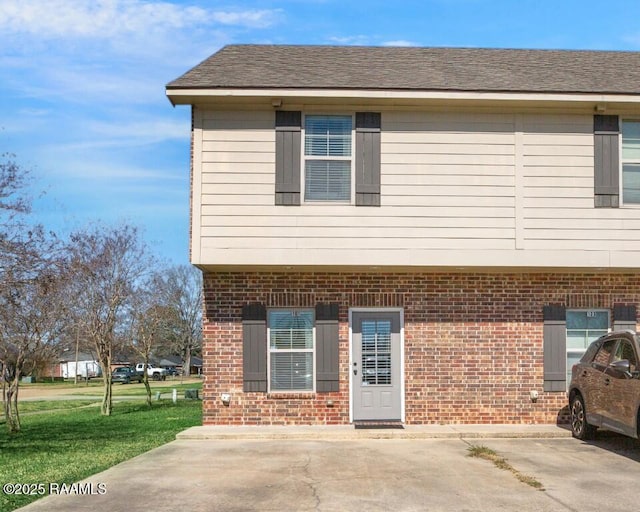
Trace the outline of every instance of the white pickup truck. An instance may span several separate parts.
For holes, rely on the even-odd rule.
[[[154,366],[150,364],[147,367],[147,375],[154,380],[165,380],[167,375],[166,369]],[[144,363],[140,363],[136,365],[136,372],[141,375],[144,375]]]

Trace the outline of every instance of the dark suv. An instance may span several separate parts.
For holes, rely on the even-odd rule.
[[[143,378],[142,376],[138,374],[134,368],[126,367],[121,367],[115,369],[112,373],[111,379],[113,383],[120,382],[124,384],[128,384],[132,381],[142,382]]]
[[[580,439],[588,439],[593,437],[598,427],[624,434],[635,438],[639,437],[640,392],[639,343],[638,336],[630,331],[617,331],[603,336],[591,344],[582,358],[572,369],[572,376],[568,394],[571,417],[571,427],[573,436]]]

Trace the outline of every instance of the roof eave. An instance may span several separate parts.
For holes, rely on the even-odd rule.
[[[573,92],[509,91],[470,91],[448,90],[417,90],[347,89],[251,88],[195,88],[168,86],[165,92],[173,105],[188,105],[200,102],[217,101],[226,99],[273,98],[345,99],[390,100],[420,100],[518,102],[600,103],[627,103],[636,104],[640,103],[640,94]]]

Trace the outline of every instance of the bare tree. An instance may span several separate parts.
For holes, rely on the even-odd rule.
[[[36,368],[50,362],[54,356],[60,335],[65,327],[66,316],[64,313],[65,301],[62,296],[64,285],[64,277],[52,263],[48,261],[29,276],[10,280],[0,293],[0,360],[3,370],[3,394],[6,422],[10,432],[17,432],[21,429],[18,408],[18,395],[20,378],[31,373]]]
[[[173,312],[162,303],[163,296],[157,292],[158,286],[162,279],[161,272],[154,272],[152,276],[139,287],[135,295],[130,312],[131,332],[131,344],[136,353],[143,359],[144,366],[143,371],[143,381],[146,389],[147,403],[150,408],[152,404],[151,389],[149,384],[148,367],[152,353],[164,340],[166,336],[167,326],[171,319]]]
[[[75,299],[81,314],[82,329],[94,345],[104,378],[104,393],[101,411],[102,415],[110,415],[112,411],[112,402],[111,365],[119,334],[127,328],[127,316],[139,282],[150,269],[151,261],[146,245],[142,241],[137,229],[129,224],[114,228],[100,227],[71,235],[70,247],[72,265],[74,273]]]
[[[193,351],[201,347],[202,339],[202,273],[198,268],[187,265],[182,265],[169,268],[162,277],[162,281],[158,285],[158,292],[162,295],[163,301],[167,308],[173,311],[172,319],[170,336],[172,337],[174,348],[183,359],[183,374],[188,376],[191,363],[191,358]]]
[[[20,422],[18,408],[18,395],[20,378],[34,369],[36,365],[41,364],[51,355],[51,347],[58,337],[65,315],[60,315],[59,309],[63,302],[59,300],[63,280],[58,258],[56,239],[41,226],[29,226],[26,215],[30,210],[30,198],[24,190],[30,179],[29,173],[17,164],[12,155],[4,154],[0,156],[0,283],[0,365],[5,417],[10,432],[20,431]]]

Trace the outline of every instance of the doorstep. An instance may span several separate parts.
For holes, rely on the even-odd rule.
[[[370,439],[443,439],[462,438],[466,439],[489,438],[563,438],[572,436],[568,427],[551,424],[538,425],[502,424],[486,424],[468,425],[448,424],[446,425],[403,425],[403,429],[357,429],[352,425],[306,425],[272,426],[268,425],[250,426],[246,425],[236,426],[209,425],[192,427],[177,434],[176,439],[181,440],[229,439],[256,440],[329,440]]]

